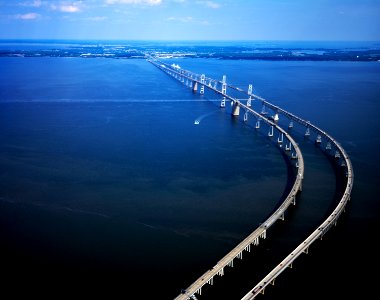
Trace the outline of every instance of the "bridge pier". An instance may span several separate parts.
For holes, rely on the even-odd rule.
[[[263,103],[261,113],[262,115],[266,115],[267,113],[265,109],[265,105]]]
[[[247,110],[244,114],[243,120],[245,121],[243,122],[247,122],[248,120],[248,114]]]
[[[233,101],[232,104],[233,104],[232,113],[233,116],[239,116],[240,112],[240,108],[239,103],[238,101]]]
[[[258,129],[260,128],[260,119],[258,119],[256,123],[255,128]]]
[[[211,277],[207,282],[208,284],[213,285],[213,277]]]
[[[282,144],[283,142],[283,137],[284,139],[282,131],[280,135],[279,133],[279,136],[277,140],[279,144]]]
[[[270,129],[268,133],[268,136],[272,137],[274,132],[274,127],[271,125]]]
[[[275,115],[273,117],[274,122],[278,122],[279,118],[279,117],[278,113],[275,113]]]
[[[252,84],[249,84],[248,91],[249,99],[247,101],[247,107],[251,107],[252,96],[252,92],[253,88]]]
[[[222,82],[222,94],[225,95],[226,95],[227,86],[226,79],[226,75],[223,75]],[[223,98],[220,104],[220,107],[223,108],[225,107],[225,102],[226,98],[224,95]]]
[[[221,99],[220,107],[223,108],[224,108],[226,104],[225,105],[226,101],[226,97],[223,97],[222,101]]]
[[[308,126],[306,129],[305,136],[309,136],[310,134],[310,130]]]
[[[201,77],[201,83],[200,94],[203,95],[204,93],[205,86],[204,88],[205,80],[205,74],[202,74]]]
[[[194,81],[193,90],[192,88],[193,92],[195,92],[196,93],[198,89],[198,82],[196,81]]]

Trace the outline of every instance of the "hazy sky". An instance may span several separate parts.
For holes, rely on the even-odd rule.
[[[373,40],[380,40],[380,0],[213,0],[209,1],[187,0],[94,0],[72,1],[50,0],[0,0],[0,38],[80,39],[115,39],[186,40]]]

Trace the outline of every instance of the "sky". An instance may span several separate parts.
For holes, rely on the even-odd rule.
[[[72,39],[105,40],[293,40],[304,41],[308,40],[329,41],[380,41],[380,0],[211,0],[207,1],[195,0],[89,0],[77,1],[55,0],[0,0],[0,39]]]

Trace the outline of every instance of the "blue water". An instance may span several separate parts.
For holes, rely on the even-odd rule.
[[[95,294],[99,291],[125,293],[126,299],[173,299],[177,294],[216,262],[270,214],[282,197],[287,185],[288,175],[287,163],[280,151],[263,132],[257,132],[219,108],[215,95],[198,96],[144,60],[57,58],[0,58],[0,209],[2,261],[9,286],[31,283],[32,289],[42,293],[50,287],[70,292],[74,286],[81,292]],[[339,294],[342,288],[334,281],[336,275],[352,282],[374,261],[375,247],[368,239],[378,226],[378,204],[375,195],[379,193],[377,168],[380,164],[377,114],[380,106],[380,65],[376,63],[346,62],[305,62],[223,61],[208,59],[177,59],[176,63],[187,69],[216,78],[227,75],[227,81],[245,89],[253,83],[255,93],[319,126],[339,141],[351,157],[355,174],[354,191],[347,212],[336,228],[311,250],[312,254],[278,279],[278,286],[269,288],[264,299],[276,299],[282,293],[304,300],[308,289],[317,287],[316,276],[330,270],[326,284]],[[335,203],[336,178],[333,167],[322,153],[311,142],[304,140],[302,131],[296,135],[304,154],[306,163],[304,189],[287,222],[268,234],[268,243],[257,250],[258,262],[249,257],[245,267],[235,268],[236,276],[218,280],[213,288],[206,288],[202,299],[238,299],[316,227],[327,215]],[[138,298],[126,296],[137,290],[141,293]],[[305,288],[295,291],[296,282],[301,282]],[[352,262],[346,270],[346,258]]]

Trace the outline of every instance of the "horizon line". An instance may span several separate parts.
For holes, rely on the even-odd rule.
[[[293,39],[213,39],[209,40],[203,39],[102,39],[80,38],[0,38],[0,41],[108,41],[115,41],[119,42],[123,41],[134,42],[187,42],[356,42],[354,43],[363,42],[367,42],[380,43],[380,40],[335,40],[309,39],[305,40]]]

